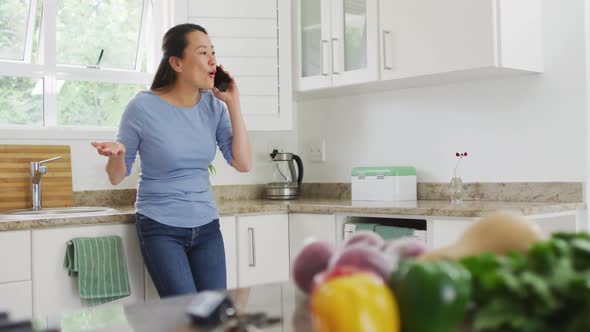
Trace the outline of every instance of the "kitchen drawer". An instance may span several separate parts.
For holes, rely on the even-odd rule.
[[[22,231],[14,231],[0,232],[0,284],[10,282],[30,280],[31,278],[31,239],[29,230],[24,230]]]

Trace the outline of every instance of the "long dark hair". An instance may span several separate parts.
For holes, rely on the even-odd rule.
[[[163,56],[159,65],[151,86],[151,90],[155,90],[167,87],[176,81],[176,73],[170,65],[169,62],[169,58],[173,56],[181,58],[183,57],[183,53],[188,43],[186,36],[189,33],[195,31],[200,31],[206,34],[208,33],[201,25],[187,23],[183,24],[177,25],[167,31],[164,36],[162,46]]]

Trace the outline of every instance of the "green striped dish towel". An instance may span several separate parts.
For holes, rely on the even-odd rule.
[[[356,231],[365,230],[371,231],[375,231],[376,226],[378,226],[377,224],[373,223],[360,223],[356,224]]]
[[[376,225],[375,228],[375,232],[379,234],[383,238],[386,240],[399,238],[403,237],[412,236],[415,229],[408,228],[391,226],[381,225]]]
[[[96,305],[112,301],[130,295],[130,288],[128,279],[128,275],[122,241],[119,236],[103,236],[105,237],[85,238],[75,238],[68,242],[64,262],[64,266],[67,270],[70,277],[78,276],[78,286],[81,298],[89,305]]]

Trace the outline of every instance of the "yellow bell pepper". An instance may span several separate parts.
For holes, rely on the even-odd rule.
[[[341,276],[330,279],[314,288],[310,300],[310,311],[314,332],[343,332],[347,331],[362,332],[400,332],[399,308],[391,291],[379,277],[371,273],[365,272],[359,272],[354,274]]]

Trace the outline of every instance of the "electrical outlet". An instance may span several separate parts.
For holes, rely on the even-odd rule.
[[[274,150],[276,149],[277,151],[281,152],[281,149],[277,143],[270,141],[268,141],[267,146],[267,151],[269,154]]]
[[[308,156],[310,161],[312,162],[319,163],[326,162],[326,143],[325,139],[321,139],[317,141],[309,144],[308,143],[307,150]]]

